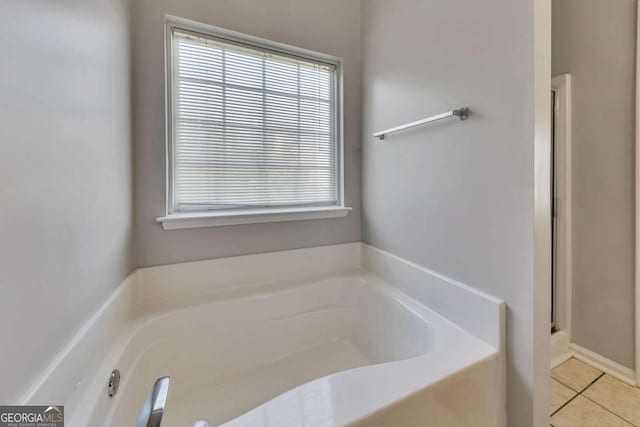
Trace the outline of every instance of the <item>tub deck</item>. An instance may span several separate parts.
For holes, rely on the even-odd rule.
[[[451,384],[467,383],[466,394],[483,377],[483,390],[474,395],[474,426],[490,425],[494,422],[495,396],[485,389],[496,389],[489,376],[497,367],[497,350],[488,345],[371,274],[359,271],[346,274],[251,287],[201,300],[198,304],[181,304],[177,309],[149,313],[132,334],[118,365],[125,379],[118,395],[110,406],[107,426],[132,425],[151,385],[160,376],[171,376],[171,383],[163,427],[191,426],[196,420],[205,419],[212,425],[295,427],[302,425],[339,426],[360,422],[385,411],[416,393],[435,398],[435,384],[441,382],[439,389],[448,390],[447,377],[456,378]],[[453,416],[457,410],[446,409]]]

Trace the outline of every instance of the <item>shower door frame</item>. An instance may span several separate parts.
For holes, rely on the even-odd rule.
[[[552,260],[555,285],[555,327],[556,331],[552,340],[552,348],[557,346],[562,348],[554,348],[553,352],[564,353],[568,352],[572,334],[572,297],[573,293],[572,258],[572,120],[572,80],[570,74],[564,74],[551,78],[551,88],[555,95],[554,110],[552,128],[552,136],[554,140],[551,145],[554,152],[552,156],[551,169],[555,168],[554,178],[552,182],[556,190],[551,189],[551,195],[557,196],[551,203],[553,211],[551,216],[555,234],[555,249],[550,252],[556,256]]]
[[[640,387],[640,165],[640,81],[640,43],[640,25],[637,25],[636,46],[636,113],[635,136],[635,256],[635,357],[635,379],[636,385]],[[637,8],[637,23],[640,23],[640,1]]]

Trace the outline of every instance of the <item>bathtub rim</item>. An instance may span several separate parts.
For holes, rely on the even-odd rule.
[[[104,351],[105,345],[111,348],[118,346],[141,303],[140,296],[156,279],[161,287],[168,286],[176,275],[190,279],[195,277],[193,289],[203,289],[202,277],[206,274],[214,276],[224,270],[224,266],[231,262],[247,263],[247,271],[254,273],[268,271],[274,265],[278,267],[277,273],[285,278],[298,277],[322,273],[334,273],[361,267],[377,275],[401,289],[405,288],[408,280],[416,277],[420,279],[421,293],[404,292],[420,301],[427,295],[429,308],[472,333],[498,350],[500,362],[500,402],[502,415],[501,427],[506,423],[504,326],[505,322],[505,303],[483,292],[376,248],[360,242],[350,243],[241,256],[153,267],[140,268],[132,271],[60,351],[52,357],[51,362],[16,401],[17,405],[55,401],[67,405],[68,413],[80,411],[89,394],[100,395],[114,363]],[[462,318],[456,312],[452,312],[447,308],[461,303],[461,297],[463,305],[473,309]],[[315,263],[301,265],[296,261],[313,258]],[[470,330],[469,325],[482,325],[480,329]],[[238,282],[238,277],[232,277],[236,281],[227,285],[232,286]],[[376,265],[382,259],[382,265]]]
[[[280,297],[282,293],[299,291],[306,292],[305,288],[321,286],[327,282],[337,282],[338,286],[358,286],[365,288],[364,292],[378,293],[418,317],[434,332],[434,348],[416,356],[374,363],[338,372],[297,385],[288,391],[272,398],[252,409],[222,424],[227,424],[258,408],[267,406],[281,396],[296,389],[300,390],[320,381],[333,382],[338,394],[356,393],[360,395],[367,390],[352,385],[375,378],[383,379],[387,374],[380,369],[391,369],[396,377],[405,377],[411,384],[395,384],[398,388],[394,394],[379,398],[374,396],[367,409],[356,411],[344,411],[336,414],[336,419],[349,423],[366,418],[428,387],[433,383],[442,381],[459,371],[489,358],[497,358],[497,350],[452,322],[373,274],[364,270],[352,271],[291,281],[283,288],[276,283],[270,283],[264,287],[260,285],[248,287],[249,292],[226,299],[218,299],[197,305],[197,309],[204,311],[215,310],[216,305],[258,299],[266,295]],[[194,307],[177,307],[158,313],[146,314],[132,322],[124,340],[115,350],[112,356],[113,366],[125,373],[135,368],[150,347],[156,344],[156,340],[136,345],[132,355],[126,354],[140,336],[145,336],[147,328],[159,328],[158,322],[189,321],[180,317],[198,316],[193,311]],[[431,378],[418,384],[412,383],[416,373],[404,368],[419,363],[441,366],[450,363],[451,354],[456,352],[462,347],[469,351],[463,355],[457,355],[457,364],[436,370],[430,367],[422,372],[424,378]],[[71,421],[81,418],[78,424],[93,417],[100,406],[99,395],[93,406],[88,404],[82,416],[73,412]],[[108,404],[112,405],[104,415],[109,419],[124,395],[120,395]],[[126,391],[130,377],[124,373],[121,389]],[[129,362],[123,366],[122,359],[129,355]],[[246,321],[251,323],[268,319]],[[226,320],[232,324],[238,320]],[[203,324],[202,329],[209,327]]]

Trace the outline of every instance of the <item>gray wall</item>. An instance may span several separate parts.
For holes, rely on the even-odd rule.
[[[363,214],[363,234],[365,242],[504,299],[507,304],[507,360],[508,426],[533,426],[534,343],[533,262],[534,257],[533,178],[534,150],[534,66],[533,0],[443,1],[416,0],[365,0],[363,4]],[[469,105],[474,112],[468,121],[448,120],[393,135],[381,143],[370,135],[375,131],[463,105]]]
[[[360,240],[359,158],[360,128],[360,0],[269,0],[217,0],[136,0],[134,10],[134,93],[136,236],[139,265],[144,266],[278,250],[342,243]],[[164,25],[165,13],[317,51],[344,58],[345,88],[345,138],[346,204],[354,208],[346,218],[165,231],[154,219],[165,214],[165,171],[164,48]]]
[[[2,339],[0,354],[0,403],[11,403],[18,398],[69,340],[83,322],[98,308],[132,268],[132,172],[130,126],[128,5],[121,0],[3,0],[0,4],[0,102],[0,201],[0,335]]]
[[[573,307],[573,341],[631,369],[634,365],[634,123],[636,0],[553,0],[552,75],[570,73],[573,78],[573,281],[574,290]]]

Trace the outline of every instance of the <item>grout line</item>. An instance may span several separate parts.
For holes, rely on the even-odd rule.
[[[583,392],[597,381],[604,375],[607,373],[602,371],[601,370],[590,365],[577,359],[575,359],[587,365],[599,371],[600,373],[596,378],[587,385],[580,391],[578,391],[572,388],[569,384],[565,384],[562,380],[553,377],[553,370],[565,363],[572,358],[576,358],[575,357],[571,357],[571,358],[559,365],[555,368],[550,371],[551,378],[557,381],[571,390],[579,394]]]
[[[632,425],[634,425],[631,421],[616,413],[601,404],[597,401],[588,397],[588,396],[584,395],[583,397],[600,407],[604,409],[608,412],[625,421]],[[581,394],[589,388],[596,382],[606,374],[602,373],[599,377],[586,387],[580,394]]]
[[[625,418],[602,405],[598,402],[582,394],[606,374],[605,372],[601,372],[601,374],[591,382],[579,392],[578,392],[571,398],[552,413],[551,413],[550,417],[556,414],[560,411],[579,396],[581,396],[600,407],[611,414],[620,419],[634,426],[636,426]],[[552,378],[571,389],[574,393],[576,391],[572,389],[567,385],[558,380],[559,379]]]
[[[581,394],[589,388],[594,384],[601,378],[606,374],[603,371],[599,376],[586,386],[580,393]]]
[[[550,418],[561,410],[566,406],[578,396],[581,394],[577,392],[576,393],[576,394],[568,400],[552,413],[551,412]],[[573,389],[572,391],[574,391]]]
[[[633,426],[635,426],[633,423],[620,415],[605,407],[596,401],[592,399],[591,400],[588,396],[584,395],[583,397],[593,403],[620,419],[628,423]]]
[[[550,418],[561,410],[571,402],[578,396],[579,396],[601,378],[606,373],[602,372],[593,380],[580,391],[577,391],[567,384],[564,383],[560,380],[556,378],[551,377],[552,379],[557,381],[561,384],[568,388],[576,394],[568,400],[556,410],[550,414]],[[552,374],[552,372],[549,373]],[[560,366],[563,364],[559,365]]]
[[[581,391],[576,390],[570,386],[571,385],[565,383],[559,379],[552,377],[551,378],[555,380],[559,383],[568,388],[575,393],[579,394],[583,391],[587,389],[593,382],[584,387]],[[595,379],[594,382],[597,381],[599,378],[599,377]]]

